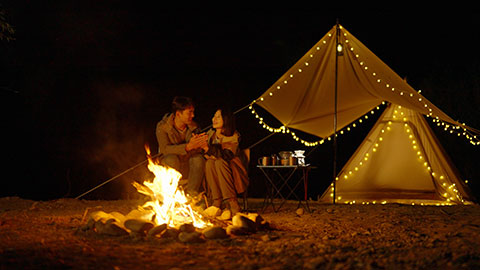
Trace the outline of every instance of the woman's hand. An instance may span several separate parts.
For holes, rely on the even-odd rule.
[[[209,149],[208,144],[203,147],[201,148],[205,151],[203,152],[208,152]]]

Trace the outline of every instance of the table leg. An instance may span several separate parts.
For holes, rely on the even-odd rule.
[[[263,174],[264,174],[268,181],[267,186],[267,193],[265,198],[264,201],[262,209],[262,213],[267,209],[269,205],[271,205],[274,212],[276,212],[280,209],[275,209],[275,206],[273,201],[276,195],[279,191],[276,187],[273,181],[267,172],[262,168],[260,168]]]
[[[293,195],[299,203],[297,207],[303,206],[310,213],[310,208],[308,202],[308,174],[309,168],[303,167],[293,167],[293,170],[289,171],[285,174],[281,174],[280,170],[287,169],[290,168],[281,168],[279,171],[277,168],[273,168],[272,175],[269,175],[264,168],[260,167],[260,169],[267,179],[267,193],[265,198],[262,213],[270,204],[275,212],[279,211],[286,201]],[[302,170],[301,178],[296,183],[293,188],[288,183],[297,170],[298,169]],[[303,182],[304,188],[304,195],[297,196],[295,192],[299,187]],[[282,201],[275,210],[274,199],[278,197]],[[288,187],[289,192],[285,197],[282,195],[281,190]],[[275,175],[279,178],[277,182],[282,185],[278,188],[275,181],[274,182]],[[304,201],[305,205],[301,202]]]

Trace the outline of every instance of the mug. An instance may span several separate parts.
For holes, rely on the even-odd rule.
[[[289,160],[288,164],[291,165],[297,165],[297,158],[292,156],[290,156],[288,162]]]
[[[270,165],[270,160],[271,158],[267,156],[263,156],[265,157],[260,157],[258,160],[258,165],[266,166]]]
[[[274,154],[271,156],[271,165],[273,166],[278,165],[279,161],[277,156]]]

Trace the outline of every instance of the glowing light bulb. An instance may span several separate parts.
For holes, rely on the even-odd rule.
[[[342,44],[338,43],[340,44],[337,44],[337,51],[340,55],[343,51],[343,47]]]

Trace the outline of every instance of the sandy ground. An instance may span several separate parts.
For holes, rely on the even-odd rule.
[[[183,243],[175,238],[134,238],[128,235],[122,236],[103,235],[91,230],[83,231],[79,229],[86,223],[86,216],[94,210],[125,213],[139,206],[139,201],[93,201],[69,199],[62,199],[51,201],[32,201],[14,197],[0,198],[0,269],[198,269],[480,269],[480,206],[427,207],[390,204],[386,205],[323,205],[310,202],[311,213],[296,213],[296,202],[289,203],[276,213],[269,207],[260,215],[270,223],[270,227],[247,235],[229,237],[225,239],[206,240],[199,243]],[[253,209],[261,207],[261,200],[249,199],[249,205]]]

